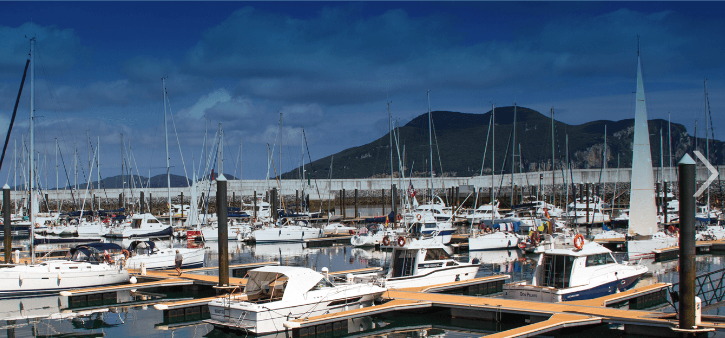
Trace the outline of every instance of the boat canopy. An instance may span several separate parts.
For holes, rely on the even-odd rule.
[[[146,249],[150,251],[148,252],[153,252],[153,251],[156,246],[154,242],[150,241],[134,240],[136,241],[132,241],[128,248],[128,251],[133,251],[138,248],[141,249]]]
[[[306,300],[307,292],[311,290],[322,281],[323,275],[309,268],[281,266],[268,266],[259,268],[249,271],[248,281],[246,284],[244,292],[248,294],[259,293],[265,294],[272,298],[280,293],[283,301],[302,301]]]
[[[494,229],[499,229],[500,231],[515,232],[519,232],[519,229],[521,225],[521,221],[516,221],[518,222],[497,223],[493,224],[492,227]]]
[[[397,215],[394,211],[392,212],[386,216],[382,216],[367,218],[364,221],[367,223],[385,223],[387,218],[388,223],[393,223],[395,220]]]

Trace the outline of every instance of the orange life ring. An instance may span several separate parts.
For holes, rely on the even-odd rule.
[[[418,214],[417,216],[417,220],[420,221],[422,218],[421,214]]]
[[[125,259],[128,259],[130,255],[129,250],[128,252],[125,248],[123,251],[122,249],[122,254],[124,255]]]
[[[401,237],[398,237],[397,242],[398,246],[402,247],[403,246],[406,244],[406,241],[404,237],[403,236],[399,236]]]
[[[584,239],[583,235],[579,234],[577,234],[574,238],[573,243],[574,241],[574,245],[577,250],[581,250],[583,247],[584,243]]]
[[[386,236],[382,239],[382,243],[384,246],[388,246],[390,243],[390,238],[387,236]]]
[[[668,229],[670,233],[675,233],[675,227],[672,225],[670,225]]]
[[[36,222],[35,224],[35,228],[39,228],[40,224],[39,226],[39,223]]]

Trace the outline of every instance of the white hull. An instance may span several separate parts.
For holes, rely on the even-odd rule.
[[[256,334],[272,333],[286,330],[284,323],[299,318],[307,318],[327,314],[362,308],[372,305],[375,298],[379,297],[383,293],[365,294],[359,292],[349,291],[330,295],[313,303],[294,305],[287,302],[280,301],[268,308],[269,303],[259,305],[247,302],[232,302],[231,306],[227,306],[226,299],[221,298],[211,302],[209,308],[212,320],[236,323],[240,329]],[[331,302],[347,299],[354,299],[361,296],[362,298],[353,302],[329,306]],[[370,289],[370,286],[358,285],[354,289]]]
[[[5,297],[23,296],[27,294],[38,293],[51,293],[66,289],[91,287],[121,283],[129,281],[128,271],[119,267],[106,264],[96,264],[76,262],[65,260],[56,260],[40,264],[27,266],[18,266],[0,269],[0,296]]]
[[[464,265],[462,266],[454,266],[418,275],[402,277],[388,278],[384,283],[383,287],[394,289],[399,288],[421,287],[458,281],[462,281],[474,279],[479,269],[479,265]]]
[[[495,233],[483,234],[479,234],[474,237],[470,237],[468,240],[469,246],[469,251],[484,250],[492,250],[514,248],[518,247],[519,239],[515,234],[504,232],[493,232]]]
[[[175,267],[175,260],[176,250],[179,250],[183,257],[182,264],[182,268],[201,267],[204,261],[205,253],[204,249],[170,248],[162,249],[151,254],[146,254],[134,255],[127,260],[126,267],[130,269],[140,269],[142,264],[143,263],[147,269],[169,269]]]
[[[307,239],[323,238],[326,235],[322,229],[298,226],[285,226],[280,228],[267,228],[253,231],[252,236],[257,243],[264,242],[302,242]]]
[[[628,255],[630,260],[648,257],[654,256],[654,250],[662,249],[670,247],[677,246],[679,241],[677,237],[668,236],[663,234],[656,234],[653,239],[637,240],[628,240],[627,243]]]

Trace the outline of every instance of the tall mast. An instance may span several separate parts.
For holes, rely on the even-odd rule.
[[[492,222],[494,217],[497,207],[496,208],[497,203],[495,203],[495,191],[494,186],[495,182],[494,178],[495,174],[495,120],[495,104],[492,103],[492,168],[491,177],[492,181],[491,190],[491,199],[490,203],[492,204]]]
[[[55,152],[56,172],[56,193],[58,192],[59,188],[58,163],[58,142],[56,137],[55,140]],[[57,198],[57,212],[60,213],[59,204],[60,202],[60,198]]]
[[[122,191],[122,199],[123,203],[122,207],[125,207],[125,184],[124,171],[124,167],[125,159],[124,161],[123,137],[123,133],[120,134],[121,140],[121,156],[122,154],[121,161],[121,171]]]
[[[517,105],[515,101],[514,106],[514,112],[512,138],[512,145],[513,143],[512,150],[512,159],[511,182],[511,189],[510,205],[513,206],[514,200],[513,186],[514,184],[514,173],[516,154],[515,155],[516,145],[516,131]]]
[[[96,158],[97,172],[97,189],[100,189],[100,143],[100,138],[101,137],[97,136],[97,149],[98,157]],[[100,199],[99,201],[99,210],[100,208]]]
[[[219,139],[218,156],[219,160],[218,167],[218,175],[224,176],[223,175],[223,139],[224,141],[222,125],[223,124],[219,123]]]
[[[387,102],[387,108],[389,124],[389,142],[390,154],[391,176],[390,178],[391,182],[391,190],[393,185],[394,179],[393,151],[392,132],[392,119],[390,111],[390,102]],[[395,209],[394,208],[393,205],[394,203],[392,190],[391,192],[391,210]]]
[[[170,177],[169,151],[168,144],[168,133],[166,105],[166,97],[165,78],[162,78],[163,101],[164,111],[164,118],[165,140],[166,159],[167,179],[167,192],[169,219],[169,223],[173,228],[173,215],[171,205]]]
[[[672,149],[671,128],[671,117],[669,111],[668,114],[668,141],[669,159],[670,175],[670,179],[672,179],[672,169],[673,165],[672,154]]]
[[[706,83],[707,79],[705,79],[704,82],[705,99],[706,119],[707,117],[705,130],[706,138],[706,157],[707,161],[710,161],[709,154],[709,129],[711,125],[709,110],[709,102]],[[710,190],[708,186],[707,193],[707,202],[708,222],[710,217]]]
[[[552,143],[551,142],[552,150],[552,190],[551,203],[554,204],[554,199],[555,193],[554,195],[555,183],[555,150],[554,129],[554,109],[552,106],[551,111],[551,129],[552,133],[551,137]]]
[[[433,201],[433,167],[432,144],[432,120],[430,104],[430,90],[428,90],[427,93],[428,108],[429,126],[429,140],[430,158],[431,180],[431,204]],[[392,162],[391,165],[392,167]]]
[[[35,70],[34,60],[35,56],[35,46],[36,42],[35,38],[30,39],[31,71],[30,102],[30,117],[29,121],[30,127],[30,148],[29,152],[30,162],[29,192],[28,207],[29,205],[28,211],[30,215],[30,249],[31,263],[34,264],[35,262],[34,234],[35,214],[33,211],[33,203],[35,203],[34,180],[33,170],[34,166],[34,161],[33,157],[34,151],[34,98],[35,92],[34,88]]]

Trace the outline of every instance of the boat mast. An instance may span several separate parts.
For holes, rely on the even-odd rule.
[[[166,161],[167,177],[167,192],[169,219],[169,223],[173,228],[173,217],[171,205],[170,177],[169,153],[168,146],[168,129],[167,122],[166,101],[166,97],[165,78],[162,78],[163,101],[164,111],[164,118],[165,140]]]
[[[492,206],[492,213],[491,211],[492,222],[494,219],[494,215],[497,208],[497,204],[495,198],[495,191],[494,187],[495,181],[494,177],[495,175],[495,104],[492,103],[492,165],[491,178],[492,182],[491,189],[491,200],[490,202]]]
[[[428,108],[429,128],[429,140],[430,158],[431,180],[431,203],[433,203],[433,194],[434,196],[433,189],[433,168],[432,145],[432,120],[430,104],[430,90],[428,90],[427,93]]]
[[[674,178],[673,177],[672,172],[673,163],[672,162],[672,149],[671,128],[671,116],[669,111],[668,113],[668,141],[669,159],[670,175],[670,179]]]
[[[551,111],[551,118],[552,144],[551,142],[552,148],[552,190],[551,203],[554,204],[555,192],[554,194],[555,188],[555,156],[554,123],[554,109],[552,106]],[[606,147],[606,142],[605,145]]]
[[[705,107],[706,111],[705,112],[707,120],[706,121],[706,126],[705,130],[706,138],[706,158],[708,162],[710,161],[709,154],[709,135],[708,131],[711,125],[709,110],[709,102],[706,83],[707,79],[704,80],[705,103]],[[707,202],[708,224],[710,220],[710,190],[708,186],[707,191]]]
[[[516,131],[517,105],[515,101],[514,106],[513,131],[512,132],[513,137],[512,144],[513,144],[512,149],[512,159],[511,182],[511,187],[510,206],[513,207],[514,201],[514,193],[513,189],[514,183],[514,173],[516,154],[515,155],[516,145]]]
[[[391,182],[391,190],[392,188],[394,183],[394,178],[393,180],[394,175],[393,160],[393,153],[392,130],[392,119],[390,109],[390,102],[387,102],[387,109],[389,124],[389,142],[390,154],[391,176],[390,178]],[[393,194],[392,190],[391,191],[391,210],[394,210],[394,205]]]
[[[33,157],[34,149],[34,91],[35,67],[34,63],[35,53],[35,46],[36,42],[35,38],[30,39],[31,71],[30,102],[30,117],[29,121],[30,127],[30,175],[29,196],[28,203],[29,207],[28,209],[30,216],[30,227],[29,231],[30,241],[30,248],[31,264],[35,264],[34,232],[35,214],[33,211],[34,195],[35,195],[34,188],[34,177],[33,173],[34,161]]]

